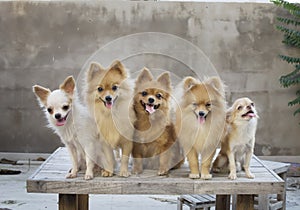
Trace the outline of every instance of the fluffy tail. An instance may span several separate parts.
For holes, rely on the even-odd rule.
[[[218,172],[224,173],[228,171],[229,170],[228,167],[229,163],[228,158],[225,154],[221,154],[219,153],[216,159],[213,163],[213,167],[212,168],[213,172],[220,173]]]

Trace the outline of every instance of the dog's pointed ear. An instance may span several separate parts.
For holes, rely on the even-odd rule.
[[[189,76],[185,78],[183,82],[183,86],[185,91],[189,90],[190,88],[197,84],[197,80],[194,78]]]
[[[116,71],[124,78],[128,77],[127,76],[127,73],[123,64],[118,60],[117,60],[115,61],[111,64],[111,65],[109,69],[109,71],[111,70]]]
[[[166,73],[162,73],[157,79],[157,82],[161,84],[163,88],[167,91],[171,91],[171,83],[170,76],[169,72],[164,72]]]
[[[105,71],[102,66],[98,63],[96,62],[92,62],[90,65],[89,69],[87,70],[86,77],[88,82],[92,80],[95,74],[96,73],[101,71]]]
[[[139,75],[136,81],[136,84],[142,84],[146,82],[152,81],[153,79],[153,77],[150,71],[145,67],[144,67],[142,71]]]
[[[225,95],[225,90],[224,85],[220,78],[218,77],[214,77],[216,76],[212,77],[211,77],[207,79],[206,83],[210,85],[219,93],[224,97]]]
[[[32,88],[34,93],[35,94],[37,98],[40,103],[41,106],[47,106],[47,99],[51,92],[50,89],[46,88],[43,87],[38,85],[34,85]]]
[[[60,86],[60,89],[67,93],[67,94],[72,95],[73,95],[75,88],[75,81],[73,77],[74,76],[69,76],[69,78],[68,76]]]

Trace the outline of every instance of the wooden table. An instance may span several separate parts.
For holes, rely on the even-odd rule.
[[[257,157],[253,156],[251,163],[251,172],[255,175],[255,179],[246,179],[244,172],[238,173],[238,180],[229,180],[226,175],[213,174],[213,180],[193,180],[188,178],[189,170],[187,164],[183,165],[180,169],[172,171],[168,176],[157,176],[155,170],[145,170],[143,174],[139,175],[133,175],[127,178],[115,176],[107,178],[103,177],[96,177],[92,180],[86,182],[83,178],[83,174],[79,174],[79,177],[72,179],[65,179],[65,176],[71,165],[66,148],[58,148],[39,168],[27,181],[27,192],[34,193],[57,193],[59,196],[59,210],[88,210],[88,194],[165,194],[170,195],[193,194],[216,194],[216,209],[225,210],[230,208],[230,195],[237,194],[237,209],[253,209],[253,198],[255,194],[280,194],[284,192],[284,181],[276,174],[265,166]]]

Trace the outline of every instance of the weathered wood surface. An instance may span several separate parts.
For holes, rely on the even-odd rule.
[[[248,179],[243,172],[238,173],[238,180],[229,180],[226,174],[213,174],[213,180],[193,180],[188,178],[189,169],[186,163],[179,169],[171,171],[168,176],[157,176],[155,170],[146,170],[140,175],[132,175],[126,178],[115,176],[109,178],[97,176],[92,180],[86,181],[83,179],[84,173],[80,173],[78,177],[74,179],[65,179],[66,172],[72,167],[66,148],[58,148],[40,167],[27,181],[27,192],[44,193],[75,194],[170,194],[225,194],[273,194],[282,193],[284,189],[284,181],[277,175],[263,164],[257,157],[253,157],[251,163],[251,172],[255,175],[255,179]]]

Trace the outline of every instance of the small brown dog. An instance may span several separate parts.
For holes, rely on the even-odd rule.
[[[221,144],[221,150],[219,154],[214,162],[213,167],[213,172],[228,171],[228,165],[229,167],[230,173],[228,177],[230,179],[237,179],[236,171],[240,171],[242,165],[248,178],[254,178],[254,175],[250,171],[249,167],[251,158],[253,153],[255,142],[255,136],[257,124],[258,115],[253,102],[248,98],[238,98],[233,104],[227,111],[227,120],[228,126],[226,134]]]
[[[144,163],[153,160],[159,159],[159,166],[158,175],[166,175],[170,169],[180,161],[179,145],[176,141],[176,138],[174,126],[170,120],[170,109],[169,105],[171,98],[171,86],[170,75],[166,72],[162,74],[155,80],[154,80],[152,75],[148,69],[144,68],[138,77],[135,84],[135,95],[133,101],[133,106],[136,116],[136,120],[134,124],[135,129],[134,136],[133,150],[132,154],[134,159],[132,172],[136,174],[142,173]],[[156,168],[152,165],[158,165],[154,163],[155,164],[151,164],[151,169]],[[178,157],[178,162],[174,161]]]

